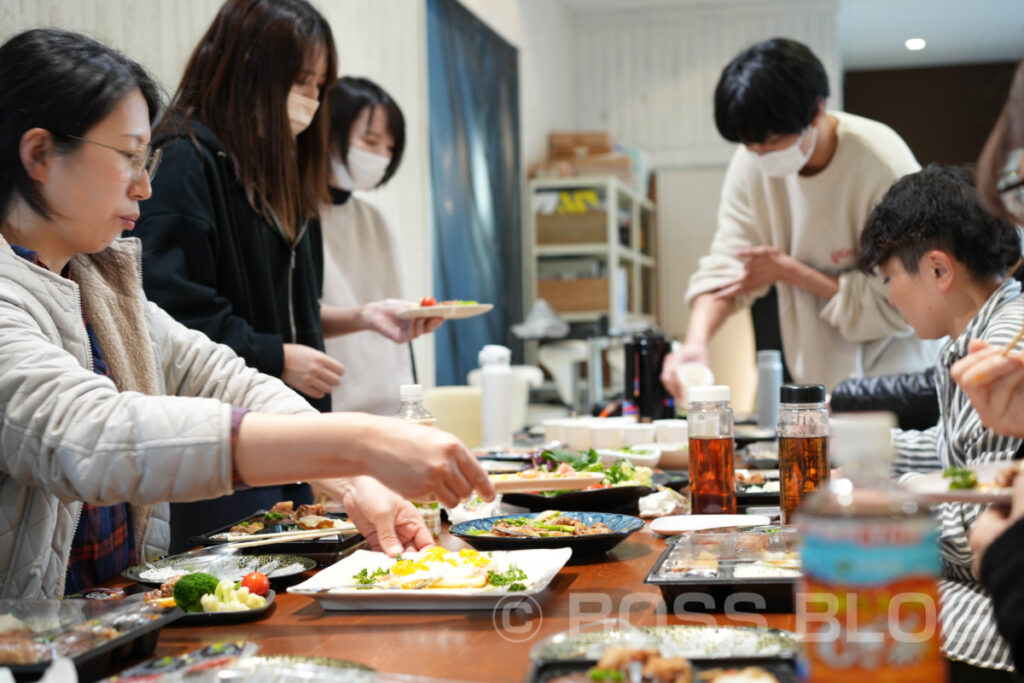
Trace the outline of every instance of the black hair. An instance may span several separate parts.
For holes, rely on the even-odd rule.
[[[892,186],[871,213],[861,234],[857,258],[858,268],[869,274],[895,255],[908,273],[916,273],[921,259],[927,251],[937,249],[945,252],[964,265],[977,282],[1005,274],[1007,268],[1021,257],[1021,242],[1016,228],[1008,221],[992,216],[983,209],[975,187],[972,170],[965,167],[947,167],[931,164],[922,170],[903,177]]]
[[[786,38],[774,38],[749,47],[732,60],[722,71],[714,94],[715,122],[719,133],[727,140],[744,144],[763,143],[770,135],[798,134],[808,127],[819,111],[819,102],[828,98],[830,92],[827,74],[821,62],[805,44]]]
[[[151,124],[159,113],[160,95],[157,86],[140,65],[119,52],[81,34],[54,28],[27,30],[10,38],[0,48],[0,218],[6,216],[16,192],[42,217],[49,218],[48,209],[36,183],[30,178],[20,159],[19,147],[24,133],[33,128],[41,128],[50,132],[59,153],[69,153],[83,143],[70,136],[81,137],[108,115],[126,95],[135,89],[140,90],[147,104]]]
[[[346,164],[351,127],[365,108],[370,107],[370,122],[377,105],[383,106],[387,114],[389,132],[394,142],[391,160],[378,187],[388,181],[398,169],[402,158],[405,142],[405,121],[401,110],[397,104],[383,88],[368,79],[356,77],[341,77],[329,90],[327,95],[330,120],[329,141],[332,149],[336,151],[342,162]]]

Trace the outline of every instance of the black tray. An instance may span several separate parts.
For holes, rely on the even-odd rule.
[[[71,658],[77,671],[79,681],[96,681],[106,675],[113,659],[133,659],[151,656],[155,649],[161,628],[181,617],[184,613],[177,608],[148,612],[152,617],[140,620],[123,629],[119,628],[116,621],[110,622],[121,634]],[[44,601],[48,603],[66,603],[54,609],[73,609],[79,604],[83,614],[80,624],[90,621],[89,615],[95,614],[94,618],[106,623],[124,610],[133,612],[144,609],[141,595],[134,595],[117,601],[80,599],[61,601]],[[38,663],[20,665],[6,664],[17,681],[38,680],[52,664],[51,660]],[[24,601],[29,604],[43,601]],[[72,630],[70,621],[67,630]],[[112,615],[108,610],[116,610]],[[21,601],[2,601],[8,603]]]
[[[537,512],[554,509],[570,512],[608,512],[635,516],[639,514],[639,499],[654,492],[655,488],[644,486],[622,486],[602,489],[572,491],[550,496],[546,496],[536,493],[517,493],[503,494],[502,501],[509,504],[526,508],[531,511]],[[651,481],[654,486],[662,485],[669,481],[669,477],[663,472],[653,472]]]
[[[751,612],[792,612],[794,608],[794,594],[800,575],[782,576],[736,577],[733,573],[737,567],[754,565],[754,560],[740,560],[720,559],[717,574],[713,576],[679,573],[662,573],[663,566],[672,559],[678,545],[694,537],[712,535],[696,532],[673,537],[655,563],[644,582],[658,587],[661,591],[667,607],[674,612],[683,613],[703,612],[720,613],[728,611]],[[729,534],[713,534],[717,537],[741,537],[751,535],[778,534],[778,527],[765,527]],[[686,596],[686,601],[677,605],[675,599],[680,596]]]
[[[748,507],[773,506],[779,506],[781,501],[779,492],[749,491],[749,487],[737,483],[737,513],[744,513]],[[670,478],[664,485],[677,491],[687,488],[689,484],[689,470],[665,470],[664,473]]]
[[[772,674],[782,683],[798,683],[803,680],[798,670],[798,662],[794,659],[764,658],[738,658],[732,659],[704,660],[690,659],[695,674],[709,670],[721,668],[725,669],[740,668],[747,666],[758,666]],[[585,672],[596,664],[597,660],[567,660],[563,661],[534,662],[528,679],[529,683],[548,683],[555,680],[560,676]]]
[[[270,554],[281,553],[304,556],[315,560],[319,565],[324,566],[334,563],[342,554],[364,542],[364,537],[356,532],[336,538],[322,538],[294,541],[286,541],[250,548],[251,552],[261,554]],[[243,522],[256,520],[266,514],[267,510],[259,510],[233,523],[200,535],[188,538],[189,547],[218,545],[226,543],[228,539],[213,538],[219,534],[226,533],[234,526]],[[290,530],[295,525],[273,525],[251,535],[252,540],[259,540],[261,534]],[[323,516],[335,519],[347,520],[347,515],[329,512]]]

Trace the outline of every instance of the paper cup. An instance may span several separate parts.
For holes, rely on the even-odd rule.
[[[629,446],[653,442],[655,435],[655,426],[650,423],[639,423],[623,425],[622,430],[624,445]]]
[[[579,451],[591,448],[591,427],[590,423],[583,420],[575,420],[564,425],[566,446],[571,450],[575,450]]]
[[[624,423],[618,421],[609,423],[604,420],[601,420],[590,425],[591,433],[591,447],[597,449],[616,449],[625,445],[623,438],[623,429]]]
[[[688,441],[688,428],[687,421],[683,419],[665,419],[654,421],[656,442],[665,443],[676,443]]]
[[[683,395],[680,402],[684,406],[688,404],[688,391],[690,387],[699,386],[709,386],[714,384],[714,375],[710,368],[702,364],[694,362],[680,364],[676,369],[676,375],[683,389]]]

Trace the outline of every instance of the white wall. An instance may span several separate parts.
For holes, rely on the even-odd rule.
[[[824,63],[833,87],[832,106],[842,94],[835,20],[836,0],[721,0],[711,3],[684,0],[655,4],[645,9],[628,8],[626,3],[597,3],[608,8],[594,11],[586,0],[571,0],[575,29],[577,125],[581,128],[604,128],[610,130],[618,143],[647,151],[654,167],[725,164],[732,147],[718,136],[713,120],[713,91],[722,69],[742,48],[777,35],[797,39],[809,45]]]

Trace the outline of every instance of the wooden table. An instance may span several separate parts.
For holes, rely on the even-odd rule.
[[[608,555],[564,567],[534,604],[519,611],[494,614],[489,610],[476,612],[326,612],[311,598],[281,592],[270,615],[261,621],[219,626],[166,627],[161,634],[155,656],[176,655],[211,643],[242,640],[259,642],[262,655],[291,654],[355,660],[380,671],[445,677],[469,681],[523,681],[529,669],[529,648],[544,638],[594,619],[620,617],[637,626],[714,623],[794,629],[795,618],[793,614],[688,615],[684,618],[667,613],[659,589],[642,582],[665,546],[663,539],[646,528],[635,533]],[[444,534],[441,543],[450,549],[465,547],[461,541]]]

